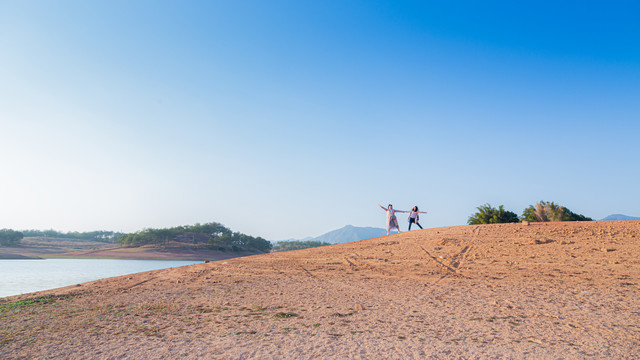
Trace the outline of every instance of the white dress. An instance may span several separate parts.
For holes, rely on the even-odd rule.
[[[399,210],[393,209],[387,209],[381,208],[387,212],[387,229],[388,233],[391,229],[397,228],[399,229],[397,218],[395,214],[396,212],[405,213],[406,211]]]

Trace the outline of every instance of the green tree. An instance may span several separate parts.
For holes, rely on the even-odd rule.
[[[18,245],[21,239],[22,240],[24,236],[22,232],[15,231],[10,229],[3,229],[1,230],[0,231],[0,246],[13,246]]]
[[[120,233],[109,231],[74,232],[67,232],[65,233],[53,230],[24,230],[23,233],[25,237],[37,237],[60,238],[82,241],[93,241],[109,243],[113,243],[122,234]]]
[[[218,236],[212,237],[210,238],[209,243],[211,246],[217,249],[222,251],[226,251],[227,249],[231,249],[232,244],[232,240],[231,233],[225,233]]]
[[[592,221],[593,219],[580,214],[573,213],[572,211],[567,208],[553,202],[540,201],[534,205],[531,205],[524,210],[522,216],[522,220],[533,222],[564,221]]]
[[[242,233],[234,232],[218,223],[212,223],[200,224],[199,223],[189,226],[180,226],[171,228],[159,229],[147,229],[131,234],[123,234],[117,237],[116,242],[124,246],[138,246],[147,244],[166,245],[173,241],[183,243],[187,243],[196,247],[209,246],[221,251],[254,251],[269,252],[272,246],[270,242],[260,237],[253,237]]]
[[[469,217],[467,222],[469,225],[482,224],[505,223],[510,223],[519,222],[518,214],[504,209],[503,205],[501,205],[497,208],[492,207],[490,204],[485,204],[476,208],[478,211]]]
[[[566,212],[564,218],[563,216],[563,221],[593,221],[593,219],[582,214],[578,214],[574,213],[568,209],[565,208]]]

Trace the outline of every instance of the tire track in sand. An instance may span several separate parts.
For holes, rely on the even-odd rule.
[[[460,268],[463,263],[467,258],[472,249],[480,230],[480,226],[476,226],[472,231],[472,235],[470,241],[470,245],[466,245],[459,253],[453,256],[449,264],[450,267],[454,269],[458,272],[460,272]]]
[[[360,255],[356,253],[350,256],[344,256],[344,260],[348,263],[347,264],[355,269],[367,269],[382,274],[386,276],[395,276],[401,278],[408,279],[417,280],[422,283],[430,283],[424,279],[426,277],[412,273],[400,271],[385,269],[371,264],[363,260],[355,258]]]

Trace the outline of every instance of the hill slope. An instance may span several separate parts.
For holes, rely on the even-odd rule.
[[[267,254],[119,277],[0,301],[1,358],[36,357],[121,357],[174,358],[186,355],[195,358],[284,358],[288,359],[401,358],[635,358],[640,357],[638,315],[640,311],[640,222],[631,221],[504,224],[427,229],[356,242],[304,250]]]

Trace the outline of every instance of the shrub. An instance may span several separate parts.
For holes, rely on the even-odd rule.
[[[504,209],[503,205],[501,205],[497,208],[492,207],[490,204],[485,204],[477,207],[477,212],[471,216],[469,218],[467,223],[470,225],[481,224],[504,223],[512,223],[520,221],[517,214],[513,212],[505,210]]]
[[[574,213],[567,208],[551,202],[540,201],[534,205],[531,205],[523,211],[522,220],[533,222],[564,221],[592,221],[593,219],[580,214]]]

